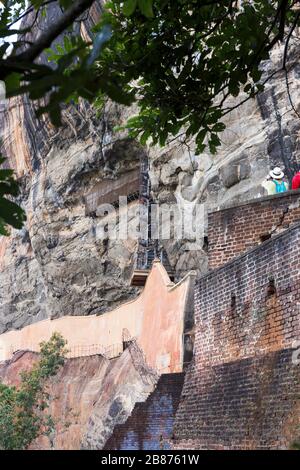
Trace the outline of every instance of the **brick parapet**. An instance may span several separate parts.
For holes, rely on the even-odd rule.
[[[219,211],[211,212],[208,215],[208,257],[210,269],[215,269],[250,249],[257,246],[265,240],[290,227],[295,223],[300,221],[300,191],[290,191],[285,193],[253,200],[242,204],[225,208]]]

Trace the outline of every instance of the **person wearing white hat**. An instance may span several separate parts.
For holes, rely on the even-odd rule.
[[[278,193],[282,193],[288,190],[288,184],[283,180],[284,176],[284,172],[279,167],[275,167],[274,169],[269,172],[269,176],[267,178],[262,184],[262,185],[267,192],[268,195],[273,195]]]

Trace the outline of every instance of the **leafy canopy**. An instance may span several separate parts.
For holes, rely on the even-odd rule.
[[[56,61],[56,67],[33,64],[25,60],[34,57],[29,48],[18,55],[18,48],[24,46],[20,37],[20,45],[16,45],[12,58],[19,55],[21,60],[15,68],[22,67],[22,72],[9,74],[6,79],[9,96],[21,93],[28,92],[31,99],[37,100],[50,93],[48,104],[40,108],[38,113],[49,112],[54,124],[60,125],[60,103],[83,97],[92,102],[102,96],[106,96],[119,103],[127,105],[137,101],[140,111],[138,115],[129,120],[127,126],[132,137],[140,137],[143,144],[151,137],[153,143],[164,145],[170,136],[176,136],[181,130],[188,137],[195,136],[199,154],[204,150],[204,141],[207,136],[210,149],[213,154],[220,143],[218,135],[225,127],[221,118],[231,109],[225,106],[229,96],[237,97],[241,91],[252,97],[263,88],[259,67],[262,61],[269,57],[269,52],[277,41],[283,39],[288,27],[294,28],[299,21],[298,10],[293,9],[294,2],[290,0],[265,0],[240,2],[229,0],[218,1],[196,0],[111,0],[105,4],[105,11],[98,24],[94,27],[92,40],[89,44],[73,31],[68,31],[62,44],[55,46],[53,51],[48,51],[49,58]],[[68,11],[71,2],[59,1],[60,5]],[[34,1],[34,7],[40,7],[44,2]],[[93,2],[82,1],[87,7]]]
[[[49,396],[47,392],[46,383],[47,379],[56,375],[59,369],[64,363],[66,351],[65,347],[66,342],[60,334],[54,333],[48,342],[41,342],[40,359],[29,371],[23,371],[21,374],[21,382],[19,387],[10,386],[0,383],[0,449],[5,450],[27,449],[31,442],[42,434],[49,434],[53,428],[53,422],[50,415],[45,412],[49,405]]]
[[[108,97],[116,102],[126,105],[136,102],[139,110],[138,115],[130,118],[126,126],[131,137],[140,139],[143,144],[149,143],[164,145],[171,139],[180,135],[184,138],[195,138],[198,153],[202,153],[207,143],[211,152],[215,153],[220,143],[219,135],[225,128],[223,117],[244,100],[252,97],[264,88],[260,66],[262,61],[268,59],[270,52],[277,42],[284,40],[286,45],[283,56],[281,69],[287,73],[288,45],[293,32],[299,22],[300,13],[294,0],[246,0],[242,1],[224,0],[111,0],[106,2],[99,22],[93,27],[90,41],[84,41],[75,25],[83,19],[82,14],[93,4],[93,0],[66,0],[50,1],[34,0],[26,11],[23,2],[14,0],[4,2],[0,22],[0,35],[3,39],[0,49],[0,79],[5,80],[8,97],[26,93],[39,105],[38,115],[47,112],[55,126],[61,125],[61,104],[72,102],[76,103],[80,97],[98,105]],[[51,3],[59,5],[57,22],[51,25],[34,40],[37,33],[35,22],[37,15],[46,15]],[[24,18],[17,41],[10,53],[11,34],[15,33],[15,22],[20,16]],[[44,52],[53,63],[46,65],[36,60]],[[52,42],[63,34],[65,39],[59,43]]]
[[[221,118],[230,111],[231,107],[227,106],[228,98],[237,96],[242,92],[250,98],[263,89],[260,67],[262,61],[269,58],[270,51],[277,41],[284,38],[285,28],[294,28],[299,21],[298,12],[292,9],[293,1],[251,1],[238,2],[234,1],[162,0],[149,0],[142,2],[130,0],[123,3],[113,1],[109,3],[110,12],[103,17],[103,22],[112,25],[114,34],[97,62],[99,69],[109,66],[112,75],[115,69],[129,88],[128,96],[133,94],[139,106],[140,113],[128,121],[127,126],[132,137],[139,137],[144,144],[150,137],[154,144],[165,145],[168,138],[177,136],[180,131],[185,137],[196,137],[197,152],[201,153],[205,147],[204,142],[207,137],[210,151],[214,154],[220,142],[218,134],[226,128]]]

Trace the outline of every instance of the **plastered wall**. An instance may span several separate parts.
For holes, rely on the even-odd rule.
[[[155,261],[149,275],[144,289],[138,298],[100,316],[66,316],[53,320],[48,319],[28,326],[20,330],[14,330],[0,335],[0,356],[2,360],[9,359],[14,351],[21,349],[39,350],[39,343],[44,340],[48,340],[54,331],[60,332],[67,340],[72,357],[99,353],[103,349],[109,357],[115,357],[122,349],[124,328],[132,338],[136,338],[146,357],[148,364],[157,370],[165,373],[182,371],[183,357],[183,339],[184,317],[190,281],[190,276],[185,277],[181,282],[175,285],[170,280],[163,266],[159,261]]]

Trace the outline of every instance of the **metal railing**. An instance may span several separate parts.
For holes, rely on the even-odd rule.
[[[107,347],[106,347],[103,355],[109,359],[112,359],[117,357],[121,355],[123,351],[123,345],[122,343],[119,343],[111,345]]]
[[[83,357],[95,355],[102,355],[108,359],[112,359],[118,357],[123,351],[123,343],[117,343],[108,346],[104,346],[101,344],[97,344],[85,345],[81,344],[71,345],[67,345],[67,352],[66,357],[69,358]],[[19,345],[15,346],[11,345],[9,349],[9,355],[11,358],[15,352],[20,351],[39,352],[40,348],[35,345],[29,345],[23,346],[25,345]]]
[[[67,345],[67,349],[68,351],[66,355],[67,358],[72,358],[90,356],[100,354],[100,355],[104,355],[105,349],[101,344],[96,344],[86,345],[78,344],[76,345],[72,345],[68,347]]]
[[[97,355],[101,355],[108,359],[113,359],[119,357],[127,346],[123,347],[127,342],[127,345],[131,344],[130,353],[134,364],[140,372],[144,379],[150,380],[148,376],[155,373],[159,375],[176,372],[180,372],[184,370],[188,364],[180,362],[173,364],[173,363],[165,367],[157,367],[153,368],[148,365],[147,359],[142,349],[138,345],[135,338],[129,338],[130,334],[127,330],[124,330],[123,335],[124,343],[116,343],[108,346],[104,346],[101,344],[95,344],[87,345],[79,344],[67,346],[67,352],[66,357],[70,359],[75,358]],[[9,351],[10,358],[18,351],[39,352],[39,348],[34,345],[26,345],[26,348],[19,344],[18,347],[11,345]]]

